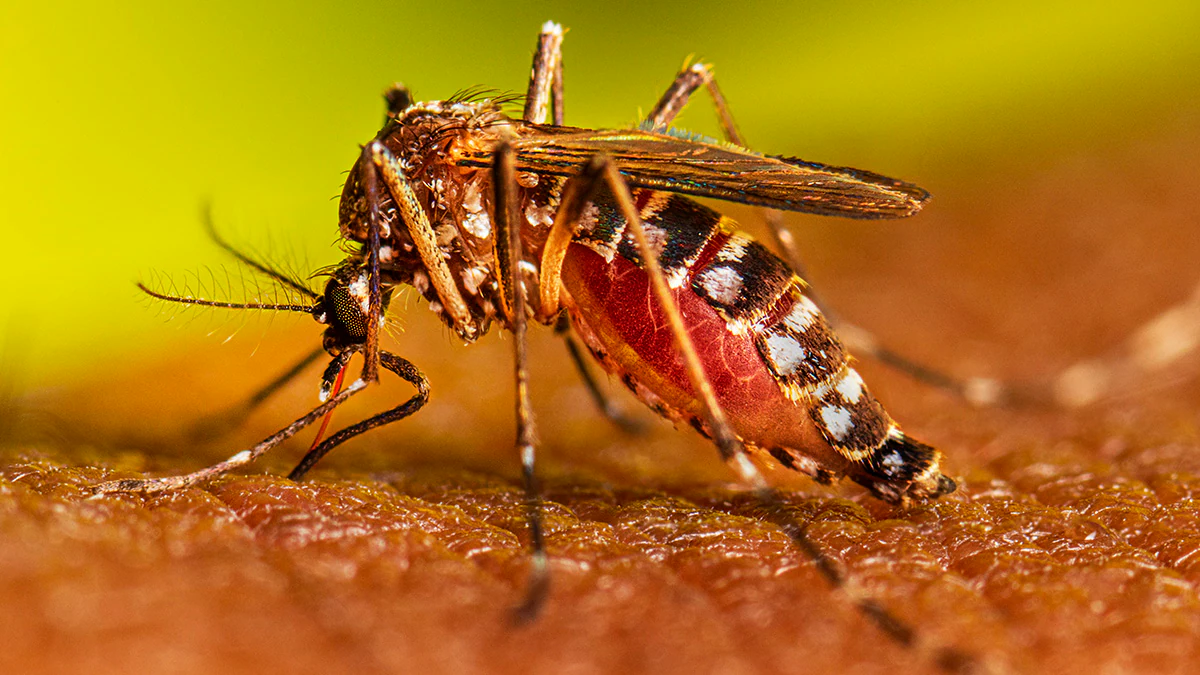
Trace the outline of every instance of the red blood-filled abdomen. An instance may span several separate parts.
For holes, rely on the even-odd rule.
[[[702,407],[697,400],[663,312],[652,294],[645,271],[618,255],[611,262],[583,245],[571,244],[564,263],[563,283],[570,296],[568,305],[573,320],[591,347],[601,349],[605,367],[631,385],[641,385],[669,408],[687,417],[702,416]],[[753,333],[733,334],[717,311],[686,284],[672,292],[715,394],[738,434],[745,440],[766,448],[777,447],[801,448],[833,468],[845,463],[822,439],[804,409],[787,398],[755,347]],[[658,402],[645,400],[652,408]]]

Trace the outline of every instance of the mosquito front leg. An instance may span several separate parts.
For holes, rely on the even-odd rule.
[[[371,337],[378,335],[380,313],[375,310],[376,294],[380,291],[378,267],[379,261],[379,238],[388,234],[381,231],[379,216],[379,192],[374,178],[377,169],[394,201],[438,297],[458,332],[466,338],[474,338],[477,332],[468,307],[455,281],[428,216],[413,189],[398,159],[378,140],[364,147],[364,160],[359,162],[364,172],[362,180],[368,203],[368,214],[373,218],[367,248],[369,254],[373,321],[368,324],[368,350],[372,347]]]
[[[378,176],[381,171],[391,190],[392,183],[403,178],[402,172],[397,176],[391,165],[385,163],[387,158],[378,153],[379,143],[371,143],[363,149],[361,160],[358,164],[363,174],[360,178],[366,199],[367,240],[363,248],[367,255],[366,270],[368,289],[368,304],[365,330],[364,359],[362,379],[368,382],[378,381],[379,358],[379,337],[383,311],[379,253],[382,226],[379,206],[381,199]],[[398,204],[402,197],[395,197]],[[409,187],[405,181],[404,187]]]
[[[400,420],[413,414],[423,407],[429,399],[430,387],[427,378],[417,367],[407,360],[385,351],[379,351],[380,365],[385,369],[394,373],[416,388],[418,392],[400,405],[342,429],[309,451],[289,474],[288,478],[299,481],[323,457],[334,448],[348,440],[369,430]],[[335,363],[327,370],[325,382],[330,381],[336,374]]]
[[[151,493],[184,488],[206,481],[243,466],[247,465],[314,422],[365,388],[368,382],[360,378],[345,388],[342,392],[316,407],[284,428],[249,449],[241,451],[222,462],[189,474],[157,478],[116,480],[98,484],[94,489],[97,494],[116,492],[140,492]]]
[[[545,124],[547,117],[548,109],[553,102],[554,125],[563,125],[562,41],[564,32],[561,25],[553,22],[547,22],[543,26],[539,36],[526,97],[523,118],[526,123]]]

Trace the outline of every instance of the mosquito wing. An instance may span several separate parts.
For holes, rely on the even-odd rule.
[[[901,218],[918,212],[930,196],[927,192],[915,185],[858,169],[831,166],[790,158],[761,155],[745,149],[708,140],[642,130],[597,131],[553,126],[525,125],[514,141],[518,171],[571,177],[595,154],[604,153],[611,157],[628,183],[632,186],[807,213],[865,219]],[[491,166],[490,152],[477,151],[459,157],[461,165]]]

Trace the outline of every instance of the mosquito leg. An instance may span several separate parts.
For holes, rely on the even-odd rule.
[[[562,337],[578,373],[595,404],[606,418],[625,433],[635,435],[645,432],[645,425],[638,420],[627,415],[600,387],[587,365],[582,347],[572,333],[569,320],[566,314],[561,314],[555,325],[555,333]]]
[[[517,447],[521,461],[531,543],[531,565],[528,583],[523,600],[514,610],[517,621],[523,623],[535,618],[548,597],[550,582],[547,554],[545,548],[540,488],[535,472],[535,455],[538,442],[535,419],[529,397],[528,378],[527,325],[525,286],[522,282],[519,265],[522,257],[522,242],[516,216],[518,192],[515,171],[515,156],[510,144],[502,141],[495,149],[493,166],[495,239],[497,243],[497,260],[502,293],[511,312],[509,316],[514,337],[514,369],[516,388]]]
[[[367,255],[366,268],[368,287],[368,302],[364,351],[364,363],[361,378],[368,382],[378,382],[379,354],[379,335],[383,309],[379,263],[379,253],[381,233],[379,206],[381,199],[379,183],[379,169],[385,169],[385,180],[390,177],[385,168],[375,166],[378,158],[377,146],[383,147],[377,141],[364,147],[358,165],[362,173],[361,180],[367,206],[366,220],[368,225],[367,240],[363,247]]]
[[[767,483],[758,470],[747,458],[740,439],[733,430],[716,398],[713,388],[701,364],[700,359],[678,309],[658,260],[658,256],[649,243],[635,203],[629,189],[612,160],[605,155],[596,155],[584,168],[579,177],[586,182],[605,181],[617,202],[642,258],[642,262],[657,302],[665,314],[693,388],[702,404],[705,418],[722,459],[731,465],[745,484],[757,490],[767,489]]]
[[[553,87],[552,85],[553,119],[554,126],[562,126],[564,123],[564,95],[563,72],[563,62],[561,52],[555,64]]]
[[[572,179],[565,185],[552,226],[543,250],[539,272],[540,301],[535,312],[540,319],[548,322],[557,315],[555,330],[564,340],[579,373],[594,401],[606,417],[624,431],[632,434],[641,433],[644,429],[642,424],[626,415],[608,398],[592,376],[585,363],[582,350],[572,334],[568,317],[562,310],[560,298],[562,292],[561,273],[566,254],[574,235],[575,224],[579,220],[598,181],[593,179],[586,184],[578,179]]]
[[[407,360],[385,351],[379,352],[380,364],[383,368],[392,372],[411,384],[417,389],[417,393],[400,405],[342,429],[309,451],[289,474],[289,479],[299,481],[323,457],[335,447],[354,437],[367,431],[407,417],[421,409],[429,399],[430,389],[427,378],[417,367]],[[327,372],[326,382],[337,375],[332,363]]]
[[[371,315],[376,321],[368,321],[368,354],[377,353],[377,343],[372,353],[372,335],[377,342],[382,303],[375,304],[380,292],[379,267],[379,240],[388,234],[382,231],[379,213],[379,195],[376,171],[394,200],[402,222],[409,232],[422,263],[429,275],[430,282],[459,333],[468,338],[476,337],[477,332],[468,307],[456,283],[437,240],[437,235],[398,159],[380,141],[374,141],[363,148],[364,157],[358,162],[363,172],[362,181],[369,205],[369,214],[372,221],[367,246],[371,281]]]
[[[684,108],[695,91],[704,86],[709,93],[718,116],[725,140],[738,146],[747,147],[744,139],[738,130],[727,103],[717,84],[711,65],[703,63],[695,63],[680,72],[647,117],[645,124],[655,130],[665,130]],[[804,268],[794,237],[785,224],[781,213],[776,210],[766,210],[765,219],[778,250],[782,251],[786,261],[799,276],[805,277]],[[832,321],[832,316],[810,288],[805,294],[822,308],[823,313]]]
[[[562,59],[561,48],[563,36],[562,26],[553,22],[543,24],[534,58],[523,114],[523,121],[542,125],[547,121],[548,108],[553,102],[554,110],[554,124],[559,125],[563,124],[563,108]]]
[[[268,437],[250,449],[237,453],[224,461],[201,470],[183,475],[158,478],[117,480],[98,484],[94,489],[97,494],[113,492],[142,492],[151,493],[188,487],[213,478],[250,463],[314,422],[365,388],[368,383],[362,379],[358,379],[337,395],[313,409],[284,428]]]
[[[188,435],[195,440],[202,440],[214,438],[241,424],[245,419],[265,401],[290,382],[326,353],[323,347],[318,347],[298,361],[286,371],[268,383],[242,402],[235,405],[222,412],[206,416],[193,425]]]
[[[974,405],[985,406],[1002,402],[1027,401],[1035,397],[1014,387],[1010,388],[998,381],[988,378],[959,379],[910,359],[881,345],[871,332],[861,327],[842,321],[810,286],[805,294],[818,305],[831,324],[835,325],[842,340],[852,352],[878,361],[898,370],[919,381],[946,391]],[[711,65],[696,62],[680,72],[647,117],[645,125],[657,130],[666,129],[686,105],[693,93],[701,87],[707,88],[713,102],[726,141],[746,148],[745,140],[738,131],[727,103],[718,86]],[[807,278],[794,236],[786,225],[781,213],[776,210],[766,210],[764,219],[776,248],[795,272],[803,278]]]

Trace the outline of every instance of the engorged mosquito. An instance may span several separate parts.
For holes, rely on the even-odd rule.
[[[417,393],[402,404],[340,430],[312,447],[288,477],[298,480],[327,452],[355,435],[409,416],[428,401],[429,383],[416,365],[380,347],[380,330],[394,288],[412,285],[461,339],[472,343],[496,324],[514,334],[519,451],[529,505],[533,568],[521,615],[533,616],[547,597],[548,578],[534,465],[536,432],[528,395],[526,329],[530,320],[576,334],[596,361],[656,413],[712,438],[722,457],[768,506],[779,501],[749,456],[804,473],[825,484],[848,476],[888,503],[899,505],[949,494],[957,485],[941,471],[941,453],[905,434],[870,393],[797,268],[789,236],[775,217],[769,220],[790,264],[738,229],[734,222],[688,197],[701,196],[777,209],[856,218],[899,218],[917,213],[929,197],[924,189],[873,173],[746,151],[708,65],[685,67],[639,129],[602,131],[563,126],[562,27],[548,22],[541,31],[522,117],[506,116],[502,100],[464,96],[416,104],[400,85],[388,92],[389,118],[352,167],[340,201],[340,230],[353,252],[333,270],[319,294],[234,251],[241,260],[310,297],[309,305],[254,305],[179,298],[144,289],[167,301],[304,311],[326,326],[322,346],[331,357],[321,380],[322,403],[280,431],[221,463],[181,476],[111,481],[98,491],[158,491],[189,486],[246,465],[379,379],[380,367],[413,384]],[[669,126],[693,93],[702,86],[712,94],[727,140],[720,142],[675,132]],[[781,524],[836,587],[841,576],[794,522],[784,517]],[[912,630],[865,599],[858,606],[897,641],[911,642]],[[342,389],[340,378],[355,353],[364,356],[361,376]],[[942,380],[937,383],[965,391],[957,382]]]

